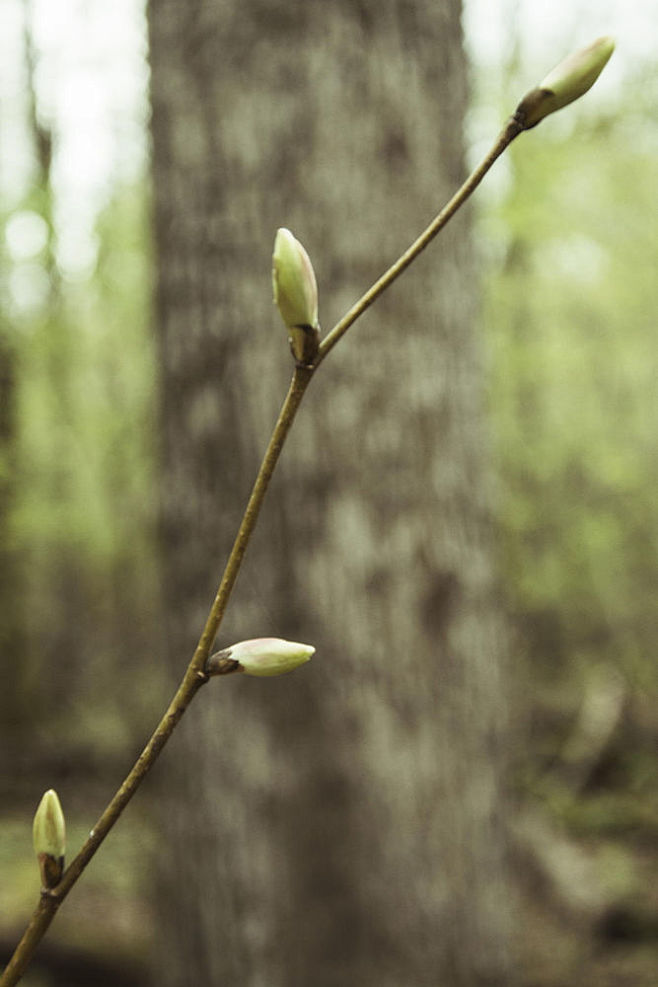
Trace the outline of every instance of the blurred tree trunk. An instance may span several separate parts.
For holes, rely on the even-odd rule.
[[[509,984],[509,925],[500,779],[504,723],[502,637],[492,576],[479,340],[475,336],[476,291],[468,212],[342,342],[314,380],[250,550],[218,644],[268,634],[313,642],[319,650],[311,665],[290,677],[268,681],[237,677],[211,683],[185,722],[169,756],[157,814],[162,826],[158,982],[273,987]],[[285,334],[271,305],[270,256],[276,227],[288,225],[308,248],[319,276],[322,321],[328,326],[412,239],[463,177],[462,127],[468,96],[458,1],[409,3],[402,0],[338,0],[330,4],[252,0],[149,0],[163,434],[162,503],[167,662],[177,676],[194,646],[291,370]]]

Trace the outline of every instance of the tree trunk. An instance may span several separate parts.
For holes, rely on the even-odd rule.
[[[502,636],[492,575],[479,342],[474,333],[476,293],[468,211],[352,331],[320,369],[290,439],[218,641],[222,647],[242,638],[271,635],[312,642],[319,650],[311,665],[283,679],[228,678],[210,683],[186,719],[167,759],[159,813],[163,831],[159,934],[159,983],[287,987],[509,984],[509,928],[500,787],[503,728]],[[163,434],[162,519],[168,664],[178,676],[194,647],[291,370],[285,333],[271,304],[270,259],[275,228],[288,225],[308,248],[319,278],[321,320],[329,326],[417,234],[463,177],[462,125],[468,97],[458,1],[412,3],[401,0],[337,0],[330,4],[253,0],[150,0],[155,209]]]

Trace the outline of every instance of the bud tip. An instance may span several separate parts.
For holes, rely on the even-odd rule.
[[[64,816],[58,796],[53,788],[44,793],[35,814],[33,824],[33,841],[35,853],[39,862],[43,888],[51,888],[58,883],[63,871],[66,845],[65,822]]]
[[[279,675],[291,671],[310,660],[316,649],[312,646],[275,638],[258,638],[240,642],[226,650],[230,655],[231,660],[238,662],[241,668],[246,674],[263,677]]]
[[[523,125],[524,129],[530,129],[538,124],[543,118],[581,97],[592,87],[613,53],[615,46],[614,38],[603,35],[588,46],[573,53],[560,62],[542,81],[536,88],[528,92],[517,108],[515,116]]]
[[[317,352],[319,323],[318,318],[318,300],[316,279],[310,259],[304,247],[287,228],[279,228],[276,234],[272,262],[272,280],[274,300],[283,321],[289,331],[293,353],[298,362],[310,363]]]

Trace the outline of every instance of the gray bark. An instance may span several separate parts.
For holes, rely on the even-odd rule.
[[[348,335],[319,371],[293,431],[218,643],[271,634],[317,644],[317,658],[292,676],[268,681],[237,677],[211,682],[184,722],[167,760],[159,804],[163,835],[159,936],[160,983],[286,987],[508,984],[509,931],[500,774],[504,723],[502,637],[491,562],[480,346],[474,327],[477,294],[467,210],[442,238]],[[458,2],[338,1],[330,4],[252,0],[151,0],[149,7],[163,436],[162,523],[168,660],[174,680],[194,647],[291,369],[284,331],[271,305],[269,267],[275,229],[288,225],[310,251],[320,284],[320,319],[329,326],[427,222],[463,176],[462,124],[468,101]]]

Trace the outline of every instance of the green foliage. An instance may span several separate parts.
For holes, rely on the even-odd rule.
[[[61,283],[53,303],[22,330],[28,341],[21,354],[20,438],[23,454],[25,488],[21,500],[21,522],[44,553],[72,545],[82,546],[90,562],[118,561],[127,551],[134,551],[134,538],[140,540],[149,514],[152,455],[144,427],[151,419],[153,368],[148,335],[148,254],[144,237],[144,197],[142,189],[120,189],[98,221],[99,253],[98,266],[89,280]]]
[[[20,669],[19,692],[35,717],[47,705],[48,743],[54,729],[74,743],[82,742],[101,752],[124,742],[127,707],[117,678],[137,648],[145,651],[153,633],[157,584],[153,535],[155,518],[153,412],[155,374],[150,332],[150,257],[145,186],[118,188],[97,221],[98,258],[94,270],[74,279],[61,275],[52,242],[27,262],[5,256],[2,273],[9,319],[6,330],[14,362],[15,433],[2,458],[11,457],[15,471],[12,495],[11,540],[23,574],[22,602],[27,619],[25,652],[11,659]],[[44,199],[33,189],[19,211],[38,215]],[[11,286],[17,272],[24,278],[23,306],[12,295]],[[149,674],[140,663],[138,676]],[[130,692],[137,707],[137,689]]]
[[[617,953],[603,949],[596,965],[584,958],[589,933],[579,923],[567,922],[558,935],[549,931],[552,913],[545,906],[526,922],[525,934],[551,944],[545,957],[532,946],[527,953],[533,978],[545,965],[548,983],[654,983],[656,934],[641,931],[644,913],[655,915],[655,860],[644,849],[655,845],[658,823],[655,753],[658,728],[654,702],[646,696],[658,685],[654,658],[658,629],[655,587],[658,582],[658,516],[655,492],[658,476],[656,311],[658,307],[658,229],[655,200],[658,124],[653,97],[658,79],[643,67],[641,84],[625,87],[620,105],[598,122],[583,107],[520,138],[510,148],[507,192],[481,214],[481,232],[492,261],[485,268],[484,324],[492,354],[489,401],[496,454],[498,536],[504,592],[516,632],[512,657],[517,685],[515,713],[524,718],[527,744],[515,754],[516,780],[525,803],[537,807],[593,864],[602,893],[621,905],[629,929],[625,971],[616,970]],[[538,902],[533,883],[532,908]]]
[[[655,311],[658,307],[658,238],[655,220],[655,148],[647,124],[632,137],[621,109],[619,116],[552,136],[550,128],[522,137],[510,150],[514,177],[504,201],[485,216],[482,229],[500,252],[486,282],[485,315],[494,355],[490,402],[495,432],[500,479],[499,506],[507,595],[519,628],[523,631],[534,669],[553,675],[557,668],[604,660],[619,666],[630,681],[642,687],[655,680],[651,658],[658,634],[658,614],[652,589],[658,578],[658,517],[655,506],[658,453],[656,437],[656,377]]]

